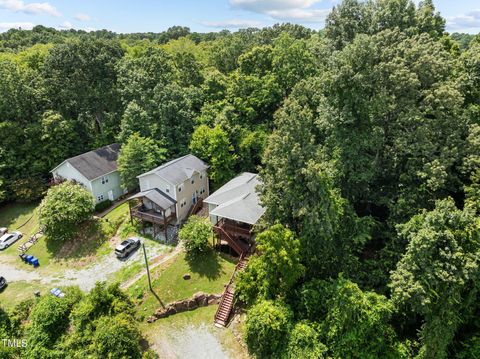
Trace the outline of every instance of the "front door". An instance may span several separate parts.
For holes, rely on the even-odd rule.
[[[197,197],[195,191],[192,195],[192,203],[195,204],[197,199]]]
[[[110,201],[113,201],[114,199],[113,190],[109,190],[111,191],[108,191],[108,197]]]

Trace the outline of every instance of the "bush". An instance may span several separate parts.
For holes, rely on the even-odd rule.
[[[120,315],[119,316],[113,317],[104,316],[99,319],[93,340],[93,344],[98,358],[141,358],[141,352],[139,342],[141,337],[135,322],[132,322],[131,317]]]
[[[280,302],[277,302],[264,300],[252,307],[248,313],[246,324],[246,342],[251,353],[261,357],[278,357],[284,347],[285,340],[290,329],[293,314],[290,309]]]
[[[75,234],[79,224],[90,218],[93,213],[94,207],[94,200],[91,194],[85,189],[81,185],[70,182],[65,182],[57,186],[50,188],[46,196],[41,203],[39,211],[40,223],[43,226],[45,234],[49,240],[58,241],[65,241],[71,239]]]
[[[286,359],[295,359],[299,358],[308,359],[317,359],[326,357],[327,348],[320,340],[320,334],[312,324],[305,322],[300,322],[296,324],[289,337],[286,353],[284,357]]]
[[[96,204],[95,207],[95,212],[100,212],[108,208],[112,205],[112,201],[108,199],[106,200],[105,200]]]
[[[207,251],[209,247],[209,239],[212,235],[210,222],[206,219],[198,216],[193,215],[188,219],[187,223],[183,226],[179,232],[179,238],[183,241],[187,256],[192,257],[196,257]]]

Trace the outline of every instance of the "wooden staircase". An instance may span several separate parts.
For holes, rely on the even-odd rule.
[[[220,239],[226,241],[235,251],[240,256],[249,251],[249,246],[245,243],[239,240],[236,240],[229,235],[221,226],[215,226],[214,225],[213,230],[219,235]]]
[[[229,318],[233,308],[234,300],[234,290],[233,281],[237,272],[244,270],[246,267],[248,262],[246,254],[242,254],[239,261],[236,266],[231,278],[225,289],[223,293],[217,310],[214,318],[214,322],[215,326],[220,327],[226,327],[228,323]]]
[[[198,198],[195,204],[191,206],[190,210],[189,210],[187,218],[192,215],[197,213],[203,206],[203,198]]]

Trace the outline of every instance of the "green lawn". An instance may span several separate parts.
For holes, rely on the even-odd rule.
[[[79,231],[78,237],[74,240],[68,243],[49,243],[43,238],[27,252],[39,258],[41,266],[38,270],[43,272],[48,267],[48,271],[54,271],[61,270],[63,266],[82,266],[92,261],[97,257],[105,255],[111,252],[109,240],[128,217],[128,204],[123,204],[109,212],[103,219],[95,219],[81,225]],[[18,261],[18,246],[28,240],[29,237],[38,230],[39,223],[37,212],[38,203],[13,203],[0,208],[0,227],[8,227],[10,231],[19,230],[25,235],[22,239],[1,253],[2,259],[12,262]],[[33,270],[31,266],[26,266],[25,270]]]
[[[152,270],[152,285],[158,297],[157,299],[148,289],[148,281],[146,276],[142,277],[139,281],[132,285],[128,290],[132,297],[137,299],[139,307],[142,313],[152,314],[155,310],[161,306],[159,299],[163,304],[167,304],[176,300],[185,299],[200,291],[207,293],[222,293],[232,274],[235,266],[234,262],[212,251],[202,258],[190,263],[186,259],[184,253],[179,254],[170,261]],[[191,274],[191,279],[187,280],[183,280],[183,275],[187,273]]]

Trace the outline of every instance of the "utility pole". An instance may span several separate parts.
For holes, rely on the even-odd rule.
[[[148,261],[146,253],[146,251],[144,243],[142,243],[143,250],[144,256],[147,272],[148,279],[150,291],[154,292],[152,287],[150,273],[149,268]]]

